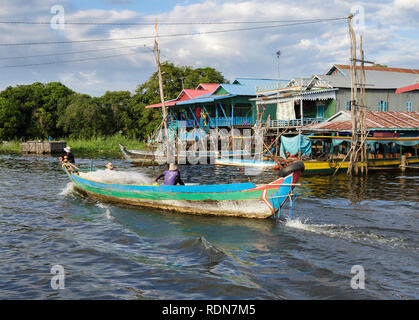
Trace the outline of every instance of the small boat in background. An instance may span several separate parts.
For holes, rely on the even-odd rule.
[[[218,158],[220,159],[215,159],[215,165],[243,167],[249,167],[266,169],[275,167],[279,164],[273,161],[255,160],[235,158]]]
[[[209,163],[213,163],[217,164],[218,157],[222,156],[233,157],[248,155],[246,151],[229,151],[225,152],[215,151],[198,150],[198,151],[191,150],[187,150],[174,154],[175,159],[177,164],[188,164]],[[140,166],[157,165],[161,165],[166,163],[165,155],[164,151],[127,150],[125,146],[121,144],[119,144],[120,149],[124,158],[129,162],[134,165]],[[192,158],[196,161],[191,161]]]
[[[400,137],[390,133],[375,133],[373,137],[368,137],[364,140],[368,147],[367,152],[367,157],[364,165],[370,170],[381,170],[398,169],[403,165],[402,160],[405,156],[405,165],[409,164],[411,166],[419,165],[419,136],[410,136]],[[337,170],[343,171],[348,169],[349,163],[349,157],[347,157],[347,150],[349,150],[351,141],[349,136],[309,136],[308,138],[313,142],[311,159],[304,160],[305,170],[305,174],[329,173],[333,173]],[[363,164],[358,161],[358,167],[361,168]]]
[[[143,207],[149,207],[180,212],[195,214],[244,217],[251,218],[257,218],[280,217],[280,210],[288,199],[290,202],[289,217],[292,217],[292,209],[296,198],[293,192],[301,173],[301,168],[294,170],[288,174],[268,184],[256,185],[251,182],[226,184],[202,185],[181,185],[169,186],[163,185],[125,184],[107,183],[87,178],[85,173],[71,164],[65,163],[63,168],[72,182],[76,190],[90,197],[106,201]]]
[[[151,151],[135,150],[127,150],[125,146],[121,144],[119,144],[120,149],[124,158],[130,163],[134,165],[142,166],[153,165],[159,165],[159,162],[157,160],[157,156],[160,155],[156,152]]]

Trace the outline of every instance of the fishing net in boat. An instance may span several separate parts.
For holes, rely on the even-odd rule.
[[[109,170],[96,170],[98,171],[84,172],[80,172],[80,177],[91,180],[99,182],[117,184],[133,184],[140,185],[144,184],[147,185],[151,185],[155,182],[152,179],[144,174],[136,172],[129,172]]]

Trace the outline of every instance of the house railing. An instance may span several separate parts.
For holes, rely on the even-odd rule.
[[[233,125],[237,126],[244,125],[253,125],[254,123],[253,118],[251,117],[212,117],[209,119],[209,123],[211,127],[229,127]],[[202,117],[200,121],[201,126],[205,126],[208,125],[208,119],[203,120]]]
[[[252,117],[217,117],[205,118],[201,117],[200,122],[200,127],[208,127],[208,123],[210,127],[222,127],[241,126],[249,125],[253,126],[255,122]],[[271,120],[266,123],[270,128],[275,128],[298,127],[313,124],[321,122],[325,120],[325,118],[303,118],[303,120],[299,119],[283,120]],[[197,122],[194,120],[185,120],[183,121],[178,121],[179,127],[192,128],[197,126]]]
[[[299,119],[283,120],[270,120],[268,124],[269,127],[273,128],[294,127],[304,126],[321,122],[325,120],[324,118],[303,118],[303,120]]]

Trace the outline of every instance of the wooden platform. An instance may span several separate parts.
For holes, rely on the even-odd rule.
[[[21,152],[23,153],[46,154],[60,154],[65,153],[63,149],[67,146],[65,141],[29,141],[27,142],[22,142],[21,145]]]

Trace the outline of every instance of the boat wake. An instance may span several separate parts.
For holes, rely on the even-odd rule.
[[[66,196],[70,194],[74,191],[73,184],[72,182],[68,182],[66,186],[64,188],[58,195],[62,196]]]
[[[204,238],[205,237],[199,236],[201,237],[184,240],[166,245],[165,248],[175,252],[177,257],[183,257],[178,259],[182,261],[181,265],[184,267],[187,266],[200,266],[213,267],[218,264],[225,260],[228,256],[223,250],[218,248],[213,244]]]
[[[81,172],[80,175],[83,178],[105,183],[123,184],[146,185],[150,185],[154,183],[152,179],[145,175],[137,172],[132,172],[108,170],[96,170],[98,171],[85,172]]]
[[[96,206],[100,208],[105,210],[104,214],[103,215],[106,219],[112,221],[116,219],[111,215],[110,207],[100,202],[99,202],[95,204],[97,205]]]
[[[377,244],[384,245],[388,245],[394,247],[405,247],[404,239],[395,237],[391,237],[363,231],[359,230],[352,226],[343,226],[331,224],[309,224],[308,219],[302,220],[298,218],[293,220],[287,220],[285,224],[288,227],[306,231],[325,236],[345,239],[353,242],[357,242],[365,244],[375,245]]]

